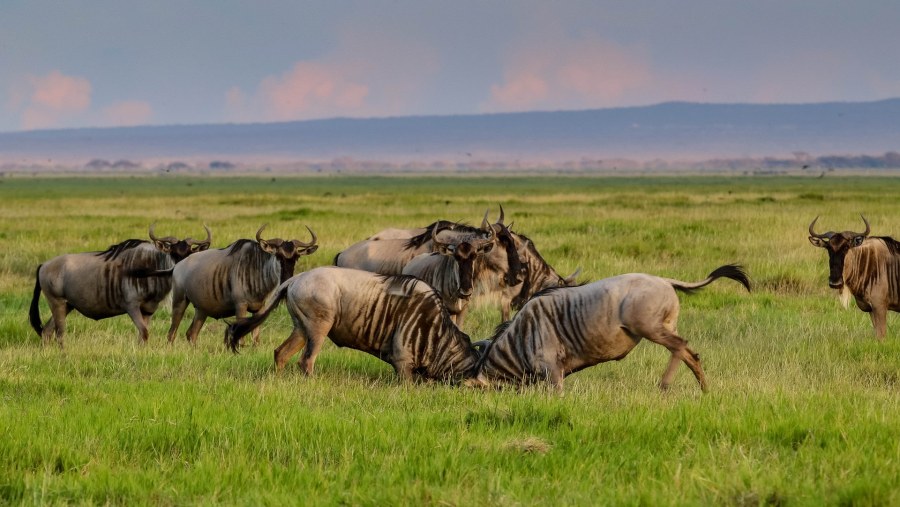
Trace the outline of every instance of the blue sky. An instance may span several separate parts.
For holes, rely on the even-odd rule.
[[[900,96],[900,1],[689,0],[675,1],[539,1],[531,0],[379,1],[339,0],[307,2],[280,0],[233,1],[0,0],[0,131],[101,126],[277,121],[334,117],[361,117],[597,108],[653,104],[668,101],[781,103],[872,100]]]

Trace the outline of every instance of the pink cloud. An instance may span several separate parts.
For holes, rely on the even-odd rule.
[[[88,80],[80,77],[64,75],[59,71],[54,70],[45,76],[32,76],[28,78],[29,90],[27,97],[24,101],[25,108],[22,114],[21,122],[23,129],[33,129],[54,127],[58,126],[66,120],[85,111],[90,107],[92,87]]]
[[[523,110],[539,108],[570,108],[615,106],[651,82],[651,73],[648,61],[639,50],[628,49],[594,37],[574,41],[565,41],[549,46],[518,48],[509,59],[504,69],[502,82],[491,86],[491,97],[483,106],[483,110],[494,111]]]
[[[368,86],[357,81],[339,68],[313,62],[297,62],[291,70],[281,76],[264,78],[259,87],[259,94],[266,117],[275,120],[287,120],[320,117],[326,115],[338,115],[355,111],[362,107],[369,92]]]
[[[439,70],[437,53],[428,46],[399,38],[395,34],[373,33],[364,26],[353,25],[343,30],[338,44],[333,51],[318,58],[297,61],[286,72],[262,78],[254,91],[246,92],[239,87],[232,87],[225,92],[224,99],[227,119],[234,121],[283,121],[346,116],[358,117],[406,114],[414,111],[426,88],[427,83]]]
[[[144,101],[134,100],[118,101],[103,109],[102,114],[105,124],[112,126],[132,126],[145,124],[149,123],[153,116],[153,110],[150,104]]]

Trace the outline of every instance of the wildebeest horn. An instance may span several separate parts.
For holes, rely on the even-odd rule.
[[[572,273],[572,274],[567,277],[563,279],[565,284],[568,286],[570,286],[576,282],[578,276],[581,272],[582,270],[580,266]]]
[[[256,233],[256,239],[259,243],[265,241],[261,238],[261,234],[263,230],[267,227],[267,224],[263,224],[258,230]]]
[[[501,203],[499,206],[500,210],[500,214],[497,222],[498,224],[503,225],[504,221],[504,211]]]
[[[870,224],[862,214],[860,215],[866,226],[866,230],[861,235],[865,237],[869,236],[870,230]]]
[[[155,223],[156,222],[152,223],[149,229],[149,235],[150,239],[154,241],[154,242],[159,240],[158,239],[155,235],[154,232],[155,227]]]
[[[433,243],[439,246],[449,246],[448,243],[441,242],[438,238],[438,234],[445,229],[452,229],[452,227],[445,226],[441,227],[436,225],[432,230],[432,239]]]
[[[199,244],[204,244],[208,245],[211,244],[212,235],[210,230],[207,225],[204,224],[203,226],[207,234],[207,238],[203,241],[197,241],[190,239],[188,240],[190,244],[196,245]]]
[[[313,230],[307,226],[306,227],[310,233],[312,238],[311,242],[307,243],[300,242],[299,240],[294,240],[295,244],[300,247],[307,248],[315,245],[317,241],[317,237]]]
[[[819,234],[815,233],[814,228],[814,226],[817,221],[819,217],[818,215],[810,224],[809,227],[809,233],[811,237],[813,237],[822,238],[826,236],[825,234]]]

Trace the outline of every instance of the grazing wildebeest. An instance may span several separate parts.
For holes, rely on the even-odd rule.
[[[444,242],[438,238],[440,230],[436,228],[432,230],[432,240],[437,249],[435,253],[421,254],[410,261],[404,268],[402,274],[413,276],[428,283],[438,292],[456,325],[461,327],[473,289],[476,277],[480,274],[480,267],[485,264],[480,261],[485,254],[491,251],[494,246],[494,231],[485,219],[483,227],[491,233],[486,237],[464,240],[457,243]]]
[[[698,356],[677,333],[676,328],[680,305],[675,290],[688,292],[699,289],[721,277],[737,280],[750,291],[750,282],[742,267],[735,265],[726,265],[715,269],[703,282],[691,283],[643,274],[626,274],[575,287],[550,288],[537,294],[527,302],[512,320],[500,326],[491,341],[478,342],[485,347],[476,377],[468,380],[468,384],[486,386],[495,381],[527,384],[539,381],[548,381],[558,389],[562,389],[564,376],[602,362],[622,359],[644,338],[664,346],[671,352],[671,359],[659,385],[663,390],[668,388],[679,362],[683,361],[693,372],[702,390],[706,392],[706,380]]]
[[[278,285],[292,276],[296,261],[301,256],[314,253],[318,248],[316,234],[307,227],[313,239],[308,244],[298,240],[264,239],[260,236],[267,225],[263,225],[256,233],[256,240],[241,239],[222,249],[210,250],[189,258],[187,262],[179,263],[172,271],[173,289],[172,321],[168,334],[169,343],[174,341],[178,328],[189,303],[195,307],[195,315],[185,337],[194,344],[207,317],[218,319],[232,316],[245,317],[248,312],[255,313],[262,307],[266,299]],[[258,343],[258,330],[254,337]]]
[[[211,233],[205,225],[207,240],[195,241],[190,238],[182,240],[172,237],[157,238],[152,224],[148,233],[152,241],[132,239],[110,246],[106,251],[60,255],[38,266],[33,297],[30,309],[30,323],[45,344],[54,332],[58,344],[62,347],[65,330],[65,318],[72,309],[95,320],[126,314],[131,317],[142,341],[147,342],[149,335],[148,326],[150,318],[171,288],[172,282],[166,277],[138,277],[129,275],[134,271],[149,271],[169,269],[190,255],[207,249],[211,242]],[[40,325],[39,298],[42,291],[50,307],[51,317],[45,326]]]
[[[820,234],[813,230],[818,217],[809,225],[809,241],[815,246],[823,248],[827,251],[829,259],[829,284],[831,288],[842,290],[842,303],[847,307],[850,295],[853,296],[859,309],[870,314],[874,329],[877,338],[883,340],[886,333],[887,311],[900,311],[900,243],[890,237],[869,237],[870,225],[863,215],[866,231],[859,233],[850,231],[838,232],[830,231]]]
[[[279,287],[274,297],[255,316],[232,323],[226,331],[225,339],[235,351],[242,337],[261,324],[283,298],[295,326],[290,335],[274,352],[276,370],[282,370],[291,356],[304,349],[299,365],[304,373],[312,375],[316,358],[327,336],[339,347],[348,347],[368,353],[392,365],[398,376],[405,380],[417,377],[445,380],[457,380],[473,376],[478,356],[468,337],[453,324],[438,294],[428,284],[410,276],[390,276],[352,269],[333,267],[319,267],[293,277]]]

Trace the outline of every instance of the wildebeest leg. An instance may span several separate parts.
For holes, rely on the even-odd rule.
[[[500,304],[501,318],[501,322],[505,322],[510,319],[511,309],[511,301],[506,298],[502,298]]]
[[[276,371],[281,371],[290,358],[306,345],[307,341],[305,334],[299,327],[295,327],[289,337],[278,347],[274,350],[274,356]]]
[[[887,309],[883,306],[877,306],[873,305],[870,314],[876,338],[883,341],[886,335],[886,331]]]
[[[237,304],[235,310],[235,317],[238,319],[242,319],[247,317],[249,312],[246,304]],[[259,345],[260,329],[261,326],[258,326],[252,330],[253,340],[253,345]],[[241,344],[243,345],[243,341]]]
[[[460,310],[456,316],[455,323],[457,327],[461,328],[466,314],[468,309],[468,301],[465,302],[464,301]]]
[[[149,336],[149,331],[144,318],[144,315],[141,310],[139,305],[131,307],[126,311],[137,329],[139,337],[143,343],[147,343]]]
[[[55,334],[56,341],[59,347],[63,348],[63,340],[65,333],[65,322],[67,314],[71,311],[65,300],[59,299],[48,299],[48,303],[50,308],[51,316],[44,328],[42,336],[42,340],[45,345],[50,341],[51,334]]]
[[[701,365],[699,356],[687,346],[687,341],[677,335],[666,329],[660,329],[658,332],[645,334],[647,339],[664,346],[670,351],[672,355],[668,366],[660,383],[660,388],[664,390],[668,389],[677,366],[678,359],[682,361],[690,368],[697,380],[703,393],[707,391],[707,385],[705,375]]]
[[[172,319],[170,327],[167,334],[167,339],[170,344],[174,342],[176,335],[184,314],[189,303],[183,290],[177,288],[173,290],[172,303]]]
[[[313,375],[315,360],[325,341],[327,334],[325,333],[310,333],[302,356],[299,362],[301,369],[306,375]]]
[[[207,315],[200,309],[195,307],[195,312],[194,317],[188,330],[186,336],[187,340],[192,344],[195,344],[200,331],[207,317]]]

